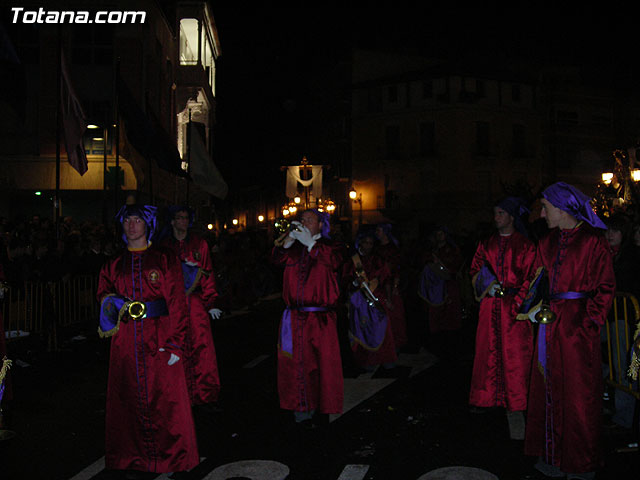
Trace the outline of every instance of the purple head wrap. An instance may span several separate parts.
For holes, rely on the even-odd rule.
[[[596,228],[607,230],[606,226],[595,213],[592,208],[590,202],[590,198],[573,186],[563,182],[558,182],[545,189],[541,195],[555,207],[567,212],[577,219],[583,221]]]
[[[377,239],[376,238],[374,231],[369,229],[367,229],[359,232],[355,240],[354,245],[357,251],[359,251],[360,244],[364,238],[371,238],[374,242],[375,243]]]
[[[170,205],[167,210],[167,219],[169,224],[174,219],[176,214],[183,211],[189,215],[189,227],[190,229],[193,225],[195,215],[193,209],[185,205]]]
[[[518,197],[508,196],[497,202],[495,206],[503,210],[513,217],[514,221],[514,228],[524,235],[528,235],[526,229],[521,217],[526,214],[530,213],[529,209],[525,204],[524,200]]]
[[[382,223],[377,225],[377,227],[381,229],[387,238],[396,246],[398,246],[399,242],[398,241],[392,233],[392,225],[388,223]]]
[[[156,229],[156,217],[157,207],[149,205],[124,205],[116,215],[116,218],[122,225],[125,218],[132,216],[137,216],[145,222],[147,228],[146,235],[147,240],[150,241],[154,234]],[[122,236],[122,237],[126,245],[128,243],[125,232]]]

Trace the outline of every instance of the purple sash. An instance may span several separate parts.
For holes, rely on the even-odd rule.
[[[384,340],[387,327],[387,317],[385,312],[375,307],[370,306],[362,293],[358,290],[352,294],[350,298],[349,319],[349,336],[352,347],[355,341],[368,350],[374,351],[380,348]]]
[[[103,299],[100,310],[99,327],[99,331],[103,332],[103,335],[110,336],[116,333],[119,325],[120,313],[124,305],[128,301],[124,297],[115,295],[108,295]]]
[[[570,299],[576,299],[587,298],[591,297],[591,292],[577,292],[569,291],[567,292],[563,292],[555,293],[550,295],[550,300]]]
[[[443,278],[439,276],[427,265],[423,270],[419,281],[418,294],[421,298],[430,304],[436,306],[443,305],[447,297],[446,282]]]
[[[185,292],[188,292],[187,295],[196,287],[200,276],[200,268],[196,265],[193,266],[181,261],[182,270],[183,274],[184,286]]]
[[[538,332],[538,362],[542,373],[545,379],[547,375],[547,355],[546,350],[547,346],[546,335],[546,324],[540,324]],[[588,298],[591,296],[591,292],[577,292],[570,291],[566,292],[560,292],[549,295],[550,300],[555,300],[566,299],[571,300],[575,299]]]
[[[481,269],[476,275],[474,280],[474,284],[475,296],[477,300],[484,298],[491,285],[495,283],[499,283],[495,275],[489,266],[485,264]]]
[[[289,356],[293,356],[293,341],[292,336],[291,313],[292,310],[307,312],[326,312],[331,310],[330,308],[317,306],[299,307],[291,307],[287,306],[284,311],[281,319],[281,323],[279,343],[279,349]]]

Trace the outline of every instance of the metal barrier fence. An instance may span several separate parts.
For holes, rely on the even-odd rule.
[[[640,394],[637,383],[635,384],[626,376],[630,359],[630,351],[634,341],[633,337],[637,324],[640,319],[640,307],[634,295],[623,292],[616,292],[610,316],[604,327],[606,334],[607,354],[605,360],[608,367],[606,382],[610,385],[633,395],[640,400]]]
[[[96,300],[97,282],[97,275],[80,275],[67,280],[61,280],[54,282],[25,282],[21,285],[9,286],[2,303],[2,312],[7,340],[12,341],[34,333],[47,339],[49,349],[57,350],[57,327],[67,327],[88,322],[96,323],[99,312],[99,307]]]

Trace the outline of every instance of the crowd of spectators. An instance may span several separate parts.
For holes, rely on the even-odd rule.
[[[78,275],[98,275],[101,267],[107,259],[117,255],[124,246],[116,224],[109,225],[89,220],[78,221],[68,216],[60,220],[57,234],[55,222],[36,214],[28,218],[9,219],[0,217],[0,257],[8,284],[18,286],[26,281],[37,282],[51,282],[68,280]],[[218,289],[223,307],[227,310],[242,308],[254,303],[260,298],[279,291],[278,276],[269,262],[271,243],[265,232],[224,232],[219,235],[204,229],[198,232],[207,240],[211,249]]]

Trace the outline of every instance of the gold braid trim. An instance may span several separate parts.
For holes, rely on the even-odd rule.
[[[208,276],[210,274],[201,268],[199,268],[193,283],[192,284],[189,289],[185,292],[185,296],[189,296],[195,289],[198,285],[201,278],[203,274]]]
[[[12,364],[12,360],[9,359],[5,356],[3,359],[2,367],[0,369],[0,385],[3,382],[9,369],[11,368]]]
[[[125,302],[119,311],[118,318],[115,327],[105,332],[98,326],[98,333],[100,338],[108,338],[114,336],[119,330],[121,320],[124,315],[128,313],[128,309],[130,302]],[[114,294],[109,294],[102,298],[101,306],[104,301],[106,297],[113,296],[117,296]]]
[[[638,379],[638,373],[640,369],[640,323],[639,321],[634,336],[634,342],[632,348],[632,357],[628,371],[628,376],[632,378],[634,381]]]

